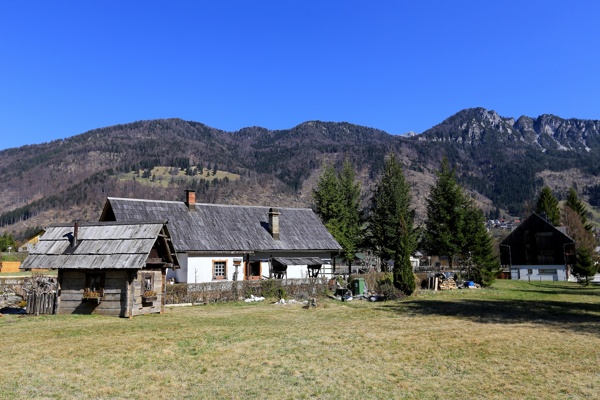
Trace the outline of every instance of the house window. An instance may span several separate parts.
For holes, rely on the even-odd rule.
[[[104,273],[86,273],[85,278],[84,298],[99,298],[103,297],[104,293]]]
[[[557,274],[557,269],[539,269],[538,272],[539,275],[552,275]]]
[[[533,274],[533,270],[532,269],[528,269],[527,272],[528,275],[532,275]]]
[[[247,272],[246,279],[249,280],[255,280],[260,279],[261,275],[261,263],[258,259],[257,261],[249,261],[247,264]]]
[[[227,264],[226,260],[214,260],[213,263],[213,279],[220,280],[222,280],[226,279],[227,275]]]
[[[147,273],[142,275],[142,290],[143,296],[151,297],[156,295],[156,292],[154,290],[154,274],[149,274]]]
[[[151,274],[146,274],[143,276],[143,280],[144,290],[153,290],[153,275]]]

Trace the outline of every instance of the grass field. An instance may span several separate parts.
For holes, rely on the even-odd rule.
[[[5,252],[1,252],[3,253],[0,253],[1,261],[16,262],[14,261],[21,262],[27,257],[28,253],[14,252],[9,253]]]
[[[583,287],[573,284],[499,281],[490,289],[423,293],[402,302],[373,303],[358,301],[343,303],[323,299],[316,309],[302,309],[300,305],[277,305],[266,303],[237,303],[168,309],[165,314],[124,319],[95,316],[51,316],[19,318],[13,315],[0,318],[0,331],[2,335],[0,393],[2,399],[44,398],[233,399],[537,399],[597,399],[600,391],[600,287]]]

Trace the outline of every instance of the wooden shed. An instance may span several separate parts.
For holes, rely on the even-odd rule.
[[[56,308],[56,314],[98,314],[131,317],[143,314],[164,312],[166,287],[166,268],[178,269],[179,264],[171,242],[170,235],[165,220],[133,223],[105,222],[64,225],[54,225],[48,228],[22,265],[21,269],[45,268],[58,270],[58,294]]]

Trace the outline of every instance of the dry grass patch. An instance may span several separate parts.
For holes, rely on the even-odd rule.
[[[175,167],[158,166],[151,169],[149,177],[143,177],[144,170],[132,171],[118,175],[118,179],[122,181],[129,181],[134,180],[144,185],[167,187],[174,182],[180,182],[178,183],[197,181],[206,181],[211,182],[216,179],[221,180],[226,178],[230,181],[234,181],[239,179],[240,175],[220,170],[214,171],[205,168],[201,171],[194,167],[191,168],[198,173],[194,175],[186,175],[186,171]]]
[[[170,309],[166,314],[138,317],[132,320],[95,316],[0,317],[4,340],[0,361],[5,367],[0,383],[0,398],[156,398],[291,399],[314,398],[328,399],[349,398],[498,399],[515,398],[572,399],[595,398],[600,388],[599,364],[600,360],[600,288],[585,288],[568,284],[533,284],[502,281],[492,289],[421,294],[404,302],[384,303],[322,301],[317,309],[267,304],[226,304]]]

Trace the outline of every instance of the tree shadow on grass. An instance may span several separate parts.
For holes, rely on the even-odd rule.
[[[514,292],[524,292],[537,293],[547,295],[575,295],[579,296],[583,295],[588,296],[600,296],[600,288],[596,286],[573,286],[575,285],[566,286],[558,284],[546,283],[530,283],[527,288],[520,287],[515,289],[505,288],[502,290]]]
[[[458,301],[436,300],[416,300],[393,304],[384,304],[381,308],[405,314],[450,316],[474,322],[486,324],[517,324],[521,323],[538,324],[563,330],[567,330],[579,333],[588,333],[600,336],[600,305],[596,304],[553,301],[509,300],[483,300],[463,299]]]

